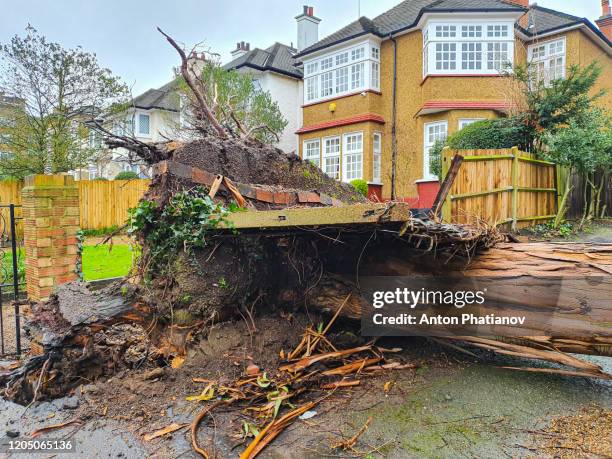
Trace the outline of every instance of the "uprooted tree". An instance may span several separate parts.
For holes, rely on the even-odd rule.
[[[47,395],[58,395],[58,384],[67,389],[80,383],[84,370],[94,378],[149,361],[183,353],[188,340],[212,323],[275,308],[317,310],[357,319],[368,305],[363,299],[359,280],[365,275],[460,278],[505,276],[517,282],[509,285],[510,307],[536,317],[557,312],[555,333],[543,326],[525,327],[523,338],[511,342],[467,336],[454,338],[500,353],[570,365],[566,374],[609,378],[598,366],[569,357],[561,351],[610,354],[612,341],[604,326],[611,321],[606,303],[612,280],[612,248],[605,246],[540,244],[536,246],[503,243],[506,237],[491,227],[443,224],[430,215],[415,216],[404,203],[370,204],[352,187],[334,180],[312,165],[249,136],[229,131],[219,122],[204,94],[205,89],[188,64],[188,57],[170,36],[163,34],[181,56],[181,75],[193,92],[194,114],[200,121],[201,138],[189,143],[173,142],[146,144],[127,137],[108,135],[108,145],[127,148],[156,169],[148,193],[131,215],[130,230],[142,245],[142,255],[133,282],[92,294],[75,285],[63,288],[50,302],[35,306],[35,317],[30,324],[32,341],[40,346],[40,355],[0,379],[7,396],[27,402],[41,395],[37,383],[44,372],[53,372],[54,383],[43,388]],[[548,276],[563,278],[564,293],[557,305],[548,305],[546,284],[541,280]],[[144,341],[155,340],[153,352]]]

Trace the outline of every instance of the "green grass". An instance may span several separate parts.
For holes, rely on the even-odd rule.
[[[109,245],[101,245],[99,246],[84,246],[82,257],[83,274],[86,281],[126,276],[131,268],[132,262],[132,251],[129,245],[113,245],[109,252]]]
[[[122,277],[127,275],[132,265],[132,251],[129,245],[123,244],[115,244],[109,252],[109,245],[91,246],[84,246],[83,250],[82,261],[84,280],[88,281],[118,277]],[[10,249],[3,249],[4,255],[1,260],[2,266],[0,276],[0,282],[6,274],[5,283],[12,283],[12,259]],[[20,282],[25,282],[25,252],[23,247],[19,248],[18,267]]]

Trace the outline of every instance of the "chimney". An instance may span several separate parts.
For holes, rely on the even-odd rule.
[[[314,16],[314,7],[305,5],[303,7],[303,12],[295,18],[297,23],[297,48],[298,52],[310,46],[318,41],[318,26],[321,21],[322,20]]]
[[[608,40],[612,40],[612,18],[610,5],[609,0],[601,0],[602,10],[602,16],[595,21],[597,25],[601,31],[608,39]]]
[[[235,59],[245,54],[250,51],[250,43],[246,43],[243,41],[237,43],[236,48],[236,49],[231,52],[232,59]]]
[[[507,3],[512,3],[522,7],[527,8],[529,7],[529,0],[506,0]]]

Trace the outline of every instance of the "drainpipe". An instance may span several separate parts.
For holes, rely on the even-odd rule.
[[[391,146],[392,154],[391,186],[391,200],[395,200],[397,196],[396,197],[397,153],[396,122],[397,104],[397,98],[396,94],[397,88],[397,42],[392,33],[389,34],[389,38],[393,43],[393,76],[392,99],[392,126],[391,130],[392,142]]]

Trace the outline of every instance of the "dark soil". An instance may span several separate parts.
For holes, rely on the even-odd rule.
[[[321,170],[293,154],[288,154],[277,148],[253,142],[247,143],[233,139],[221,139],[214,137],[210,137],[184,144],[176,149],[173,153],[172,160],[208,171],[215,174],[221,174],[236,182],[276,186],[293,190],[316,191],[321,192],[347,203],[365,202],[365,198],[354,190],[351,185],[337,181],[323,174]]]
[[[73,393],[87,399],[75,414],[75,418],[97,417],[123,422],[129,430],[140,436],[164,427],[174,422],[190,423],[198,412],[213,400],[208,402],[186,401],[187,396],[200,394],[207,385],[206,381],[195,382],[194,378],[201,378],[227,385],[245,376],[246,367],[252,363],[272,376],[283,361],[280,357],[281,352],[287,353],[296,347],[301,338],[301,333],[308,325],[326,321],[323,317],[313,315],[309,318],[304,314],[279,313],[242,321],[221,323],[211,328],[206,337],[189,348],[183,365],[178,368],[149,366],[136,370],[124,370],[107,379],[99,379],[92,384],[84,384]],[[259,420],[248,411],[248,406],[234,406],[215,410],[214,415],[203,423],[199,430],[200,444],[210,452],[215,451],[214,457],[236,457],[252,438],[244,440],[242,433],[245,420],[261,428],[269,421]],[[392,374],[361,377],[363,387],[342,391],[330,396],[316,408],[318,413],[348,408],[347,404],[356,394],[367,395],[368,391],[380,395],[382,385]],[[365,339],[357,336],[358,331],[340,322],[335,329],[343,331],[329,333],[328,338],[341,349],[362,345]],[[170,457],[177,453],[164,449],[172,445],[164,440],[154,442],[158,457]],[[314,395],[307,395],[292,401],[297,405],[308,402]],[[404,370],[405,377],[413,378],[415,370]],[[184,430],[173,435],[181,436],[189,430]],[[320,435],[315,442],[321,444]]]

